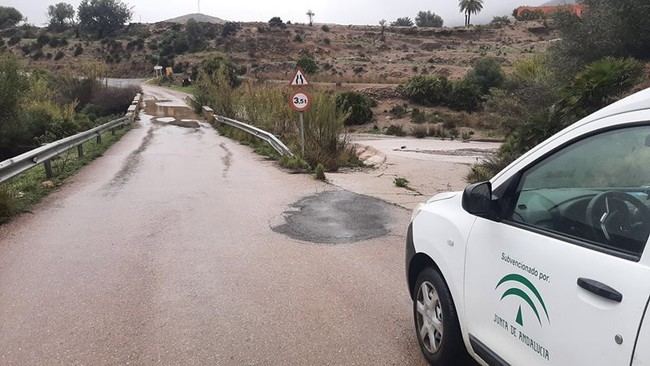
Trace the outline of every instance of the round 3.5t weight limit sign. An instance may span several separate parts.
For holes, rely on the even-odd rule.
[[[309,95],[303,92],[297,92],[291,97],[290,104],[291,108],[298,112],[304,112],[310,109],[310,99]]]

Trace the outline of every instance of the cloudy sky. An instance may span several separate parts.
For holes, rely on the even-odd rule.
[[[202,0],[200,4],[201,12],[210,15],[233,21],[266,21],[273,16],[279,16],[284,20],[290,20],[294,22],[306,22],[307,18],[304,14],[311,8],[316,14],[315,22],[346,24],[376,24],[381,19],[393,20],[398,17],[408,16],[414,18],[419,10],[430,10],[441,15],[449,26],[462,25],[463,19],[457,8],[458,0],[328,0],[307,0],[300,2],[293,0],[246,0],[242,1]],[[123,0],[133,8],[133,22],[155,22],[190,13],[196,13],[199,5],[197,0],[162,1],[158,0]],[[2,6],[14,6],[27,17],[30,23],[40,25],[46,23],[46,6],[61,1],[37,0],[2,0]],[[514,8],[521,5],[538,5],[548,0],[485,0],[485,9],[476,19],[477,23],[489,21],[493,16],[511,14]],[[80,0],[68,1],[76,7]]]

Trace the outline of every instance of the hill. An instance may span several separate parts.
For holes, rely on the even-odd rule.
[[[186,24],[191,18],[198,22],[208,23],[215,24],[224,24],[225,22],[224,20],[219,18],[207,15],[205,14],[196,13],[192,14],[189,14],[167,20],[163,22],[171,23]]]

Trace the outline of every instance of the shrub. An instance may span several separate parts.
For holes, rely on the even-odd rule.
[[[467,74],[466,78],[471,82],[479,86],[482,93],[487,94],[491,88],[501,86],[506,78],[499,62],[493,58],[485,57],[478,60],[474,65],[472,70]]]
[[[323,25],[321,28],[322,31],[326,32],[330,32],[330,27],[327,25]]]
[[[638,83],[643,75],[643,65],[634,59],[628,59],[605,58],[589,65],[575,77],[574,82],[562,91],[563,99],[559,104],[561,113],[567,116],[569,120],[576,119],[594,112],[613,102],[618,96]]]
[[[344,132],[344,126],[345,114],[340,111],[336,106],[336,98],[330,94],[320,93],[313,98],[313,108],[304,114],[305,120],[305,134],[306,146],[304,159],[312,166],[317,166],[320,162],[327,171],[336,171],[343,163],[342,158],[347,155],[347,140],[340,137]]]
[[[65,56],[65,53],[61,51],[58,51],[54,57],[54,60],[57,61],[61,59]]]
[[[325,169],[326,168],[322,165],[324,164],[318,164],[315,169],[315,177],[317,180],[324,181],[326,180]]]
[[[452,91],[448,99],[447,104],[450,108],[459,111],[466,111],[471,112],[475,111],[479,108],[482,101],[482,91],[479,85],[469,79],[464,79],[453,83]]]
[[[444,104],[451,90],[451,85],[446,77],[430,76],[416,76],[412,78],[405,84],[398,87],[398,92],[406,98],[416,103],[426,105],[439,105]]]
[[[82,54],[84,50],[82,46],[81,45],[77,45],[74,50],[74,54],[73,52],[74,57],[77,57]]]
[[[395,178],[394,179],[394,184],[396,187],[403,188],[408,188],[410,182],[405,178],[401,177],[397,177]]]
[[[414,25],[413,21],[408,17],[397,18],[393,23],[392,21],[391,26],[400,27],[413,27]]]
[[[303,38],[300,34],[296,34],[294,37],[294,42],[301,43],[303,42]]]
[[[428,133],[427,128],[426,126],[414,126],[412,129],[412,135],[417,138],[421,139],[427,137]]]
[[[494,16],[490,24],[499,28],[508,25],[512,24],[511,23],[510,17],[506,16]]]
[[[358,92],[344,92],[336,95],[336,105],[340,112],[346,115],[345,124],[348,125],[359,125],[371,122],[373,115],[372,107],[376,106],[376,102],[370,98]]]
[[[386,135],[389,135],[401,137],[406,136],[406,133],[401,125],[390,125],[387,129],[386,131]]]
[[[282,167],[290,170],[297,171],[308,171],[310,168],[308,163],[301,158],[299,156],[295,155],[291,157],[285,155],[280,158],[279,163]]]
[[[285,29],[286,27],[285,23],[284,23],[280,17],[272,17],[268,22],[269,26],[273,28],[274,27]]]
[[[397,105],[393,107],[392,107],[390,111],[389,111],[391,115],[397,118],[401,118],[405,116],[407,113],[407,112],[406,108],[402,105]]]
[[[39,46],[43,46],[48,44],[50,42],[50,38],[47,34],[43,33],[38,36],[36,41]]]
[[[411,120],[413,123],[420,124],[426,122],[427,118],[427,115],[425,111],[421,111],[417,108],[413,108],[412,112],[411,113]]]
[[[10,38],[8,41],[8,45],[11,46],[12,46],[20,42],[22,38],[21,37],[20,35],[15,35],[11,37]]]
[[[438,15],[429,11],[420,11],[417,16],[415,20],[417,27],[442,27],[444,23],[443,18]]]
[[[16,209],[16,204],[14,196],[10,193],[7,189],[0,187],[0,224],[4,223],[15,213]]]
[[[297,62],[297,66],[302,69],[305,73],[310,74],[314,74],[318,72],[318,66],[315,60],[311,57],[307,55],[303,55]]]
[[[106,87],[96,89],[89,103],[97,107],[98,117],[113,115],[124,114],[125,112],[131,104],[136,94],[140,92],[139,88],[133,87],[124,88]]]
[[[527,10],[524,10],[520,13],[515,12],[514,14],[515,18],[519,21],[527,21],[544,19],[545,15],[543,11],[539,10],[531,10],[525,9]]]
[[[234,35],[241,29],[241,25],[239,23],[233,22],[226,22],[223,27],[221,34],[222,37],[226,38],[232,35]]]

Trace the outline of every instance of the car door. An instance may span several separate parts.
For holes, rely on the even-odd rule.
[[[599,132],[569,143],[539,159],[517,175],[505,186],[495,190],[500,214],[498,219],[477,218],[468,240],[465,275],[465,326],[469,334],[472,348],[490,364],[536,365],[629,365],[640,323],[650,292],[650,270],[640,260],[648,240],[650,229],[650,126],[636,125]]]

